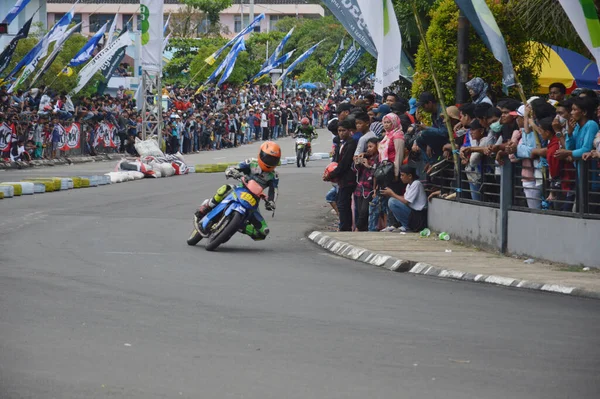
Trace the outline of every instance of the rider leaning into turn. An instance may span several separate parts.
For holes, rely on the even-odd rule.
[[[311,144],[312,140],[318,137],[314,127],[310,123],[309,118],[305,117],[301,119],[301,124],[299,125],[294,133],[294,137],[301,136],[306,137],[308,141],[307,145],[308,151],[308,158],[312,153],[312,148]]]
[[[277,196],[279,178],[275,170],[279,164],[281,156],[281,150],[278,144],[271,141],[267,141],[261,145],[258,158],[244,161],[237,166],[231,166],[225,172],[226,178],[245,176],[248,180],[253,180],[260,184],[265,190],[268,188],[268,196],[265,202],[265,209],[272,212],[275,208],[275,203]],[[210,200],[206,200],[195,214],[195,222],[198,229],[202,234],[207,234],[202,230],[200,221],[205,216],[230,194],[234,187],[233,185],[224,185],[219,188],[214,196]],[[270,232],[266,222],[257,209],[251,216],[243,232],[254,240],[264,240]]]

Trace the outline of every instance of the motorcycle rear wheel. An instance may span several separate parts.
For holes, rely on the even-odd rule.
[[[233,212],[233,213],[229,215],[227,221],[223,221],[226,225],[219,231],[215,234],[209,236],[208,241],[205,248],[208,251],[212,251],[216,250],[219,246],[225,243],[231,239],[233,235],[237,232],[244,216],[237,212]]]

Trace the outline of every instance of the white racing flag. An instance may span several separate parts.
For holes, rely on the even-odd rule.
[[[101,51],[87,64],[83,67],[79,73],[79,78],[78,85],[72,90],[70,94],[73,95],[79,92],[91,79],[96,72],[98,72],[105,63],[109,63],[114,54],[121,48],[133,44],[133,42],[128,32],[119,36],[118,38],[108,45]]]

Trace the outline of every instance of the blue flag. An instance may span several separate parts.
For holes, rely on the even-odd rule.
[[[235,49],[241,45],[245,47],[244,39],[242,35],[236,42],[235,42],[231,51],[223,61],[207,79],[203,86],[211,82],[217,78],[229,63],[230,59],[235,54],[236,56]]]
[[[297,65],[306,60],[316,49],[325,39],[323,39],[309,49],[303,54],[294,61],[283,73],[276,83],[278,85],[280,85],[287,75],[295,69]]]
[[[463,12],[473,27],[484,43],[493,54],[496,59],[502,63],[503,67],[503,87],[506,94],[508,87],[516,85],[514,68],[502,34],[490,9],[484,0],[455,0],[457,5]]]
[[[262,66],[261,68],[264,68],[272,64],[277,60],[279,56],[283,51],[285,45],[291,36],[295,28],[293,26],[292,28],[285,36],[279,44],[273,53],[269,58]]]
[[[270,64],[262,68],[261,71],[256,74],[251,80],[254,83],[264,75],[268,73],[272,70],[285,63],[291,58],[293,54],[296,50],[292,50],[283,56],[278,59],[272,64]]]
[[[99,42],[104,36],[108,22],[106,22],[96,33],[93,37],[88,40],[88,41],[78,52],[71,60],[68,65],[72,67],[81,65],[88,61],[91,57]]]
[[[8,14],[3,21],[3,23],[10,24],[15,18],[19,13],[25,9],[30,0],[18,0],[16,3],[9,12]]]
[[[228,58],[229,59],[222,76],[217,84],[219,86],[223,84],[229,77],[234,69],[238,54],[242,51],[246,51],[245,43],[243,39],[233,48]]]

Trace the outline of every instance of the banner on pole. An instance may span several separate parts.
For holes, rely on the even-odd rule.
[[[591,0],[559,0],[559,1],[577,32],[580,37],[590,52],[596,60],[598,69],[600,73],[600,21],[595,6]],[[600,85],[600,81],[597,83]]]
[[[163,14],[164,0],[140,0],[141,4],[140,8],[141,22],[141,38],[142,48],[141,61],[142,69],[153,74],[160,74],[162,71],[163,37]]]
[[[87,64],[83,67],[79,73],[79,78],[78,85],[71,92],[71,94],[75,94],[81,90],[89,81],[93,76],[103,65],[108,64],[117,51],[122,48],[133,44],[129,33],[124,33],[102,50]]]
[[[330,10],[338,20],[346,29],[349,34],[358,42],[360,46],[370,53],[373,57],[377,58],[377,49],[370,34],[366,23],[363,17],[362,12],[357,0],[323,0],[324,3]]]
[[[19,40],[23,39],[28,37],[31,24],[33,19],[33,15],[20,29],[0,55],[0,74],[7,68],[13,56]]]
[[[496,59],[503,64],[503,85],[505,93],[508,91],[508,87],[516,85],[514,68],[507,49],[505,41],[501,32],[491,11],[484,0],[455,0],[457,5],[463,12],[473,27],[484,43],[493,54]]]
[[[376,2],[365,0],[358,0],[359,5],[367,28],[378,52],[376,74],[374,91],[378,94],[382,95],[385,88],[389,86],[400,78],[400,66],[402,54],[402,40],[398,23],[391,0],[380,0]]]

